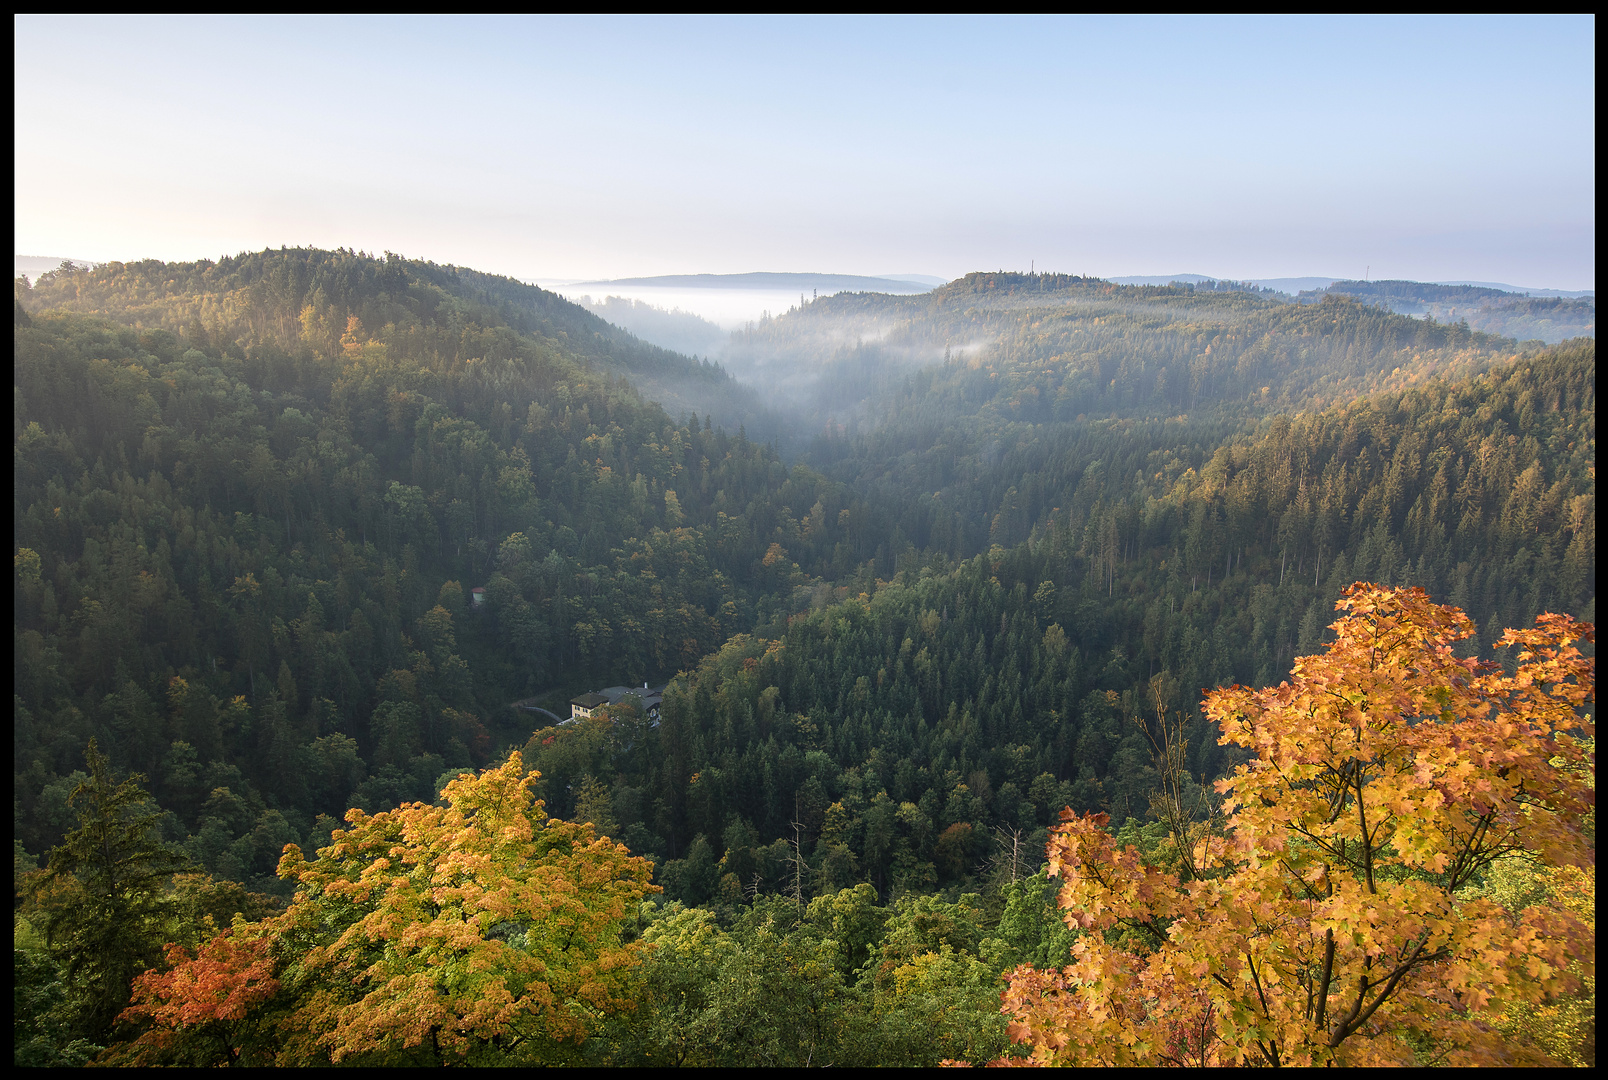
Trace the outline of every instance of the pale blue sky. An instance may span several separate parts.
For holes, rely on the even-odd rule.
[[[1594,288],[1594,19],[1568,18],[544,19],[222,19],[16,18],[16,253],[100,258],[195,258],[283,244],[387,250],[535,279],[764,270],[957,275],[968,270],[1029,267],[1111,275],[1193,272],[1239,277],[1326,275],[1491,280],[1541,287]]]

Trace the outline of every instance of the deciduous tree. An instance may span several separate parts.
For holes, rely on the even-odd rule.
[[[539,780],[515,752],[503,766],[447,784],[444,807],[416,803],[373,815],[353,809],[314,862],[288,844],[279,873],[298,882],[295,900],[283,916],[252,925],[242,921],[191,957],[181,949],[169,954],[169,971],[147,973],[126,1016],[152,1024],[135,1047],[140,1061],[234,1061],[245,1047],[278,1064],[361,1063],[468,1064],[563,1059],[608,1015],[628,1007],[638,946],[622,939],[623,918],[650,890],[651,864],[583,825],[549,819],[531,790]]]
[[[241,917],[234,927],[198,948],[193,958],[181,945],[169,945],[166,967],[149,970],[134,980],[132,1004],[123,1012],[123,1019],[149,1022],[149,1029],[131,1044],[115,1047],[106,1056],[105,1063],[135,1066],[174,1064],[198,1066],[239,1063],[244,1055],[271,1055],[271,1029],[250,1015],[252,1010],[271,999],[280,988],[271,951],[279,920],[250,925]]]
[[[1454,645],[1476,629],[1460,610],[1433,604],[1422,591],[1355,584],[1340,599],[1335,641],[1320,655],[1298,658],[1290,680],[1264,691],[1233,687],[1208,693],[1205,705],[1226,741],[1256,754],[1221,783],[1227,828],[1195,844],[1193,881],[1147,866],[1136,849],[1116,850],[1102,815],[1064,816],[1047,847],[1066,920],[1086,929],[1062,971],[1015,970],[1005,1000],[1013,1038],[1044,1064],[1368,1064],[1432,1059],[1464,1064],[1548,1061],[1540,1050],[1500,1037],[1482,1018],[1569,991],[1591,968],[1595,932],[1562,905],[1539,903],[1514,911],[1469,890],[1498,857],[1526,853],[1545,867],[1593,867],[1595,850],[1585,820],[1592,806],[1594,665],[1574,644],[1593,640],[1592,626],[1548,613],[1530,630],[1506,632],[1500,643],[1518,653],[1512,669],[1455,655]]]

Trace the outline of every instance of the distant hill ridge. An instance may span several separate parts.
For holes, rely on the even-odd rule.
[[[532,339],[526,344],[563,353],[576,364],[628,379],[638,391],[672,411],[690,409],[764,433],[766,423],[751,392],[735,384],[720,368],[641,340],[555,293],[507,277],[388,254],[379,258],[346,249],[331,251],[299,248],[253,252],[180,264],[151,260],[47,270],[32,277],[31,288],[19,293],[19,302],[34,312],[50,308],[104,317],[127,326],[155,327],[256,348],[268,343],[289,351],[312,346],[340,356],[339,337],[348,316],[356,316],[394,350],[408,348],[409,335],[445,333],[447,310],[466,312],[481,325]]]
[[[1455,281],[1423,282],[1401,280],[1387,281],[1358,281],[1333,277],[1311,276],[1302,277],[1263,279],[1245,279],[1244,283],[1294,295],[1304,292],[1315,292],[1324,290],[1343,291],[1350,295],[1363,295],[1352,290],[1350,286],[1410,285],[1424,288],[1437,287],[1470,287],[1498,293],[1540,297],[1595,298],[1594,290],[1573,291],[1548,288],[1521,287],[1502,283],[1464,280]],[[1107,279],[1118,285],[1166,285],[1174,283],[1197,284],[1205,282],[1230,282],[1238,279],[1195,274],[1112,277]],[[1340,285],[1348,286],[1342,290],[1335,288]]]
[[[1336,281],[1325,289],[1302,293],[1298,299],[1301,303],[1316,303],[1329,296],[1341,295],[1415,318],[1466,322],[1472,328],[1522,340],[1537,340],[1556,343],[1575,337],[1595,337],[1595,293],[1574,297],[1518,294],[1491,287],[1469,284],[1424,283],[1409,281],[1387,280],[1383,281]]]
[[[1509,286],[1468,283],[1427,283],[1408,280],[1378,280],[1372,281],[1336,280],[1324,288],[1310,291],[1314,296],[1325,292],[1340,293],[1360,298],[1399,299],[1421,302],[1472,302],[1481,300],[1510,301],[1528,296],[1595,300],[1595,291],[1564,293],[1553,290],[1518,290]]]

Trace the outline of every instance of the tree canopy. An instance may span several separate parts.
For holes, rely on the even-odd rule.
[[[1466,890],[1497,860],[1520,853],[1548,867],[1591,866],[1595,852],[1587,822],[1593,801],[1594,665],[1576,646],[1593,640],[1592,628],[1565,616],[1545,615],[1532,630],[1506,632],[1501,643],[1517,653],[1512,669],[1455,655],[1454,645],[1474,631],[1463,613],[1431,603],[1421,591],[1358,585],[1342,596],[1334,641],[1319,655],[1299,659],[1289,680],[1267,689],[1226,688],[1207,694],[1207,710],[1228,741],[1255,754],[1219,784],[1226,819],[1221,830],[1173,837],[1176,870],[1150,864],[1132,846],[1119,851],[1097,816],[1065,814],[1048,847],[1066,919],[1084,929],[1071,965],[1057,972],[1020,968],[1009,976],[1012,1037],[1044,1064],[1411,1064],[1429,1046],[1434,1059],[1456,1064],[1548,1062],[1537,1047],[1504,1039],[1489,1018],[1579,988],[1570,962],[1594,956],[1594,932],[1565,906],[1540,904],[1516,912]]]
[[[504,765],[449,782],[443,792],[444,806],[413,804],[371,815],[355,809],[313,862],[288,845],[279,873],[297,886],[286,913],[259,925],[241,921],[192,957],[179,948],[170,952],[167,968],[142,975],[125,1017],[152,1025],[126,1052],[133,1062],[245,1060],[256,1063],[473,1064],[564,1060],[604,1018],[632,1004],[634,968],[641,946],[621,939],[624,922],[650,890],[651,864],[583,825],[550,819],[530,791],[540,777],[525,770],[517,752]],[[262,1008],[257,1025],[239,1025],[253,1006]]]
[[[28,887],[42,909],[47,944],[63,965],[62,975],[78,1011],[71,1024],[82,1037],[99,1038],[129,998],[130,981],[158,957],[168,904],[166,884],[175,871],[187,868],[187,861],[160,841],[159,815],[134,774],[116,782],[110,762],[92,738],[84,754],[89,773],[67,796],[79,822],[48,855],[48,868],[34,875]]]

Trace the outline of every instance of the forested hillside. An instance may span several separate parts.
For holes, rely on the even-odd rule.
[[[190,263],[102,263],[91,269],[65,269],[39,276],[21,301],[29,310],[55,310],[100,315],[120,325],[143,330],[165,329],[183,336],[188,344],[270,348],[289,354],[338,355],[349,319],[354,317],[402,363],[433,364],[442,356],[494,363],[516,351],[516,339],[526,338],[578,365],[625,378],[673,412],[713,413],[733,428],[743,419],[764,421],[753,394],[734,384],[719,368],[644,342],[552,293],[508,278],[386,254],[382,259],[347,250],[333,252],[282,249]]]
[[[116,1038],[161,1032],[181,983],[149,976],[123,1029],[113,1021],[168,940],[192,951],[168,961],[233,971],[266,1002],[282,983],[311,1028],[350,988],[321,967],[356,939],[320,936],[353,912],[329,907],[329,882],[404,841],[422,865],[480,859],[476,888],[528,914],[480,926],[475,963],[528,973],[547,900],[515,887],[524,860],[601,891],[564,916],[586,926],[608,971],[640,963],[646,985],[601,978],[590,1013],[540,1012],[511,1044],[440,1021],[468,1043],[408,1043],[403,999],[372,1024],[342,1019],[338,1041],[280,1046],[264,1018],[127,1044],[131,1062],[465,1062],[722,1063],[746,1045],[754,1061],[918,1064],[1005,1053],[1001,972],[1067,962],[1072,939],[1043,870],[1046,835],[1063,810],[1109,814],[1109,830],[1161,860],[1179,816],[1211,817],[1215,782],[1247,758],[1200,709],[1204,689],[1277,684],[1327,641],[1337,599],[1354,580],[1420,588],[1475,620],[1469,655],[1549,610],[1594,619],[1595,349],[1589,338],[1541,349],[1335,297],[1304,306],[1249,292],[1138,287],[1050,275],[976,274],[919,297],[837,293],[734,338],[734,372],[797,391],[791,413],[768,413],[722,370],[642,343],[574,304],[510,280],[390,257],[296,250],[192,264],[113,264],[17,282],[14,324],[14,765],[17,874],[83,848],[95,806],[140,804],[114,777],[140,772],[153,801],[127,842],[149,864],[192,869],[145,916],[114,977],[83,975],[69,946],[29,939],[19,961],[39,1063],[75,1063]],[[629,703],[536,731],[514,700],[668,679],[657,724]],[[32,877],[28,926],[60,932],[74,885]],[[256,920],[206,945],[202,912]],[[396,978],[424,987],[439,975],[397,954]],[[476,997],[458,985],[433,1002],[473,1014]],[[793,434],[776,443],[742,426],[781,419]],[[456,941],[446,905],[428,931]],[[400,882],[396,910],[424,910]],[[648,876],[666,895],[643,907]]]
[[[611,295],[595,299],[584,295],[577,302],[603,319],[629,331],[645,340],[689,356],[707,356],[721,351],[729,335],[720,326],[697,315],[680,309],[668,310],[643,301]]]
[[[723,358],[734,372],[759,384],[808,390],[801,401],[819,423],[874,423],[881,397],[895,393],[911,368],[930,368],[897,408],[935,418],[988,412],[1036,422],[1104,417],[1163,417],[1229,409],[1238,413],[1319,408],[1438,377],[1466,376],[1513,355],[1513,343],[1453,325],[1419,321],[1337,295],[1311,306],[1250,293],[1197,290],[1191,286],[1118,286],[1101,280],[1048,274],[969,274],[920,297],[838,293],[737,333]]]
[[[614,758],[601,729],[538,737],[529,748],[559,808],[613,774],[615,785],[602,809],[644,848],[689,854],[667,868],[666,887],[693,903],[713,896],[723,872],[781,889],[793,822],[817,843],[815,871],[839,887],[862,879],[897,892],[971,880],[999,828],[1030,835],[1064,806],[1144,819],[1154,779],[1147,729],[1166,714],[1184,722],[1191,776],[1220,776],[1225,754],[1197,708],[1203,686],[1277,683],[1296,656],[1319,648],[1339,591],[1355,579],[1419,586],[1470,612],[1486,644],[1549,609],[1594,616],[1594,348],[1588,343],[1464,382],[1405,392],[1296,418],[1277,417],[1207,454],[1112,429],[1026,477],[1028,492],[1051,491],[1066,503],[1027,536],[957,562],[914,527],[902,570],[873,593],[819,589],[816,610],[794,617],[770,639],[736,638],[670,691],[657,754]],[[1022,494],[1016,529],[1027,530],[1033,497]]]
[[[1518,299],[1497,305],[1483,306],[1475,311],[1462,310],[1445,313],[1446,317],[1463,319],[1473,329],[1523,340],[1559,342],[1576,337],[1595,337],[1595,300],[1535,297]]]
[[[672,354],[633,345],[583,311],[549,296],[555,318],[489,306],[494,290],[446,289],[444,270],[338,254],[289,252],[243,258],[224,287],[204,283],[219,267],[111,268],[49,276],[18,295],[14,380],[17,661],[16,769],[23,815],[17,838],[36,856],[61,833],[68,779],[95,733],[120,766],[142,769],[208,868],[267,883],[285,837],[307,834],[316,816],[432,795],[443,769],[484,762],[510,735],[508,702],[531,693],[670,676],[764,614],[783,568],[764,559],[776,536],[834,485],[783,465],[770,449],[690,418],[677,422],[605,370],[620,357],[702,368]],[[245,277],[268,293],[288,279],[304,291],[252,309]],[[45,307],[63,298],[79,308],[103,307],[110,318]],[[488,611],[474,609],[472,588],[485,587]]]

